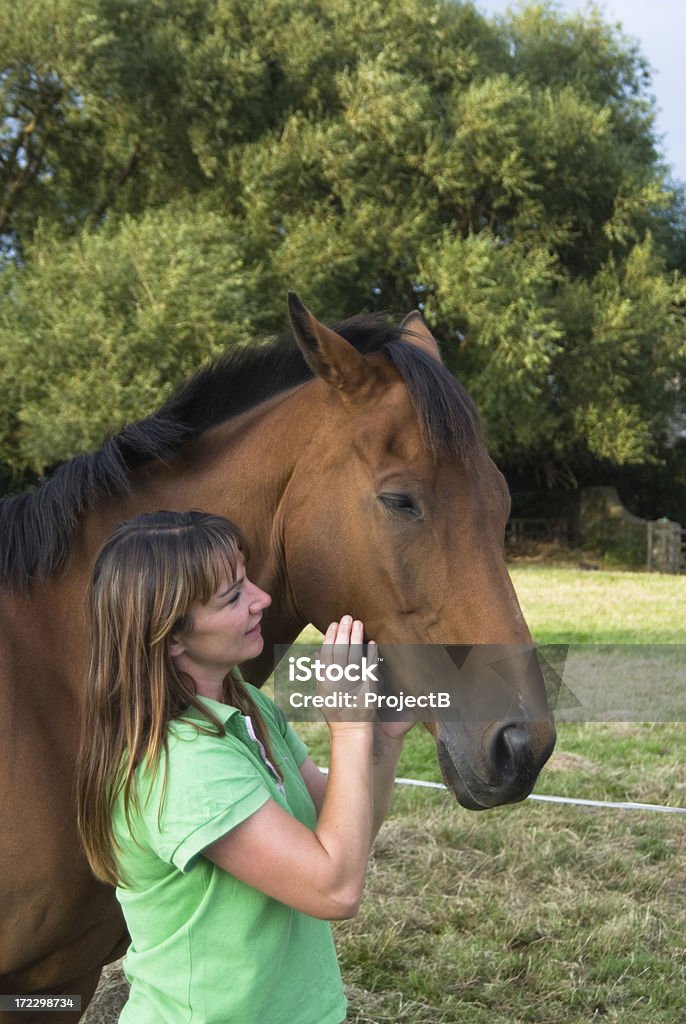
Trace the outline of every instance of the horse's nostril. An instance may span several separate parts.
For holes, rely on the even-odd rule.
[[[525,725],[517,723],[508,723],[496,733],[494,744],[494,762],[498,773],[504,782],[519,774],[524,766],[531,760],[531,746],[529,732]]]
[[[494,759],[497,772],[499,776],[509,776],[512,774],[513,764],[510,748],[505,737],[505,729],[497,734],[495,742]]]

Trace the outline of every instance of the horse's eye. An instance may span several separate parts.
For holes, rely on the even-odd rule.
[[[383,493],[378,496],[378,499],[385,511],[393,515],[398,516],[420,518],[422,513],[410,495],[399,493]]]

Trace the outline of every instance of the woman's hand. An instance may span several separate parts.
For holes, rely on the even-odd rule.
[[[373,641],[369,642],[366,660],[363,647],[364,627],[362,622],[346,615],[338,622],[332,622],[328,627],[320,654],[320,660],[324,664],[327,680],[318,684],[318,693],[325,696],[336,695],[337,706],[325,708],[323,712],[330,729],[349,724],[372,726],[375,718],[373,702],[367,702],[367,695],[375,691],[375,681],[366,678],[378,663],[377,644]]]

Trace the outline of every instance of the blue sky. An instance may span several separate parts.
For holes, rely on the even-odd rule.
[[[686,80],[684,47],[686,43],[686,0],[604,0],[596,5],[610,24],[621,23],[624,33],[639,41],[641,51],[652,67],[652,92],[656,99],[658,108],[657,128],[662,140],[664,157],[671,166],[675,178],[686,183],[686,114],[684,110],[686,95]],[[500,14],[520,5],[512,0],[474,0],[475,6],[485,14]],[[558,0],[557,7],[570,12],[585,11],[589,5],[582,0]]]

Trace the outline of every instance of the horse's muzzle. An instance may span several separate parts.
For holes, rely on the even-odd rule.
[[[461,805],[469,809],[480,810],[523,800],[530,794],[542,768],[552,752],[556,739],[555,728],[551,716],[535,723],[510,721],[496,724],[475,735],[461,729],[456,730],[444,725],[439,728],[436,736],[438,760],[444,782]]]

